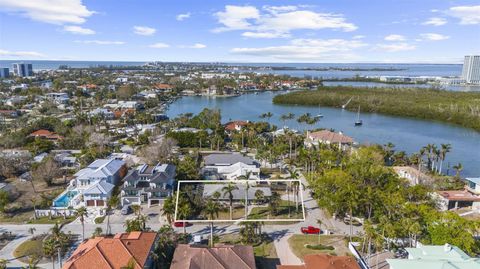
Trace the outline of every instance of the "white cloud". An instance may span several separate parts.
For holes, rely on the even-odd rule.
[[[40,58],[45,57],[45,55],[41,53],[32,51],[9,51],[0,49],[0,56],[5,57],[11,57],[15,58],[22,57],[31,57]]]
[[[249,31],[242,33],[242,36],[250,38],[285,38],[290,37],[290,35],[285,33],[277,32],[252,32]]]
[[[375,49],[388,52],[393,52],[406,51],[415,50],[417,46],[406,43],[394,43],[392,44],[377,44],[375,48]]]
[[[196,43],[192,45],[182,45],[178,47],[183,48],[199,49],[202,49],[207,47],[207,46],[201,43]]]
[[[87,44],[105,45],[122,45],[126,43],[122,41],[118,41],[100,40],[77,40],[73,42]]]
[[[356,35],[351,38],[356,39],[363,39],[367,37],[364,35]]]
[[[168,44],[159,42],[160,43],[157,43],[149,45],[150,48],[156,48],[158,49],[163,48],[167,48],[171,46],[169,45]]]
[[[311,30],[330,29],[346,31],[353,31],[357,29],[355,25],[346,21],[343,15],[328,13],[318,13],[310,10],[306,10],[304,6],[264,6],[263,8],[266,12],[262,12],[253,6],[238,6],[226,5],[224,11],[218,12],[214,14],[218,21],[222,26],[213,30],[215,32],[220,32],[236,30],[248,30],[241,35],[246,37],[263,38],[289,37],[291,31],[304,29],[305,30]]]
[[[362,41],[356,40],[334,39],[294,39],[289,42],[289,44],[281,46],[275,46],[252,48],[234,48],[230,51],[235,54],[247,55],[267,58],[293,61],[297,60],[306,61],[318,61],[336,59],[352,59],[358,57],[351,52],[354,50],[368,45]]]
[[[469,25],[480,24],[480,5],[476,5],[478,6],[457,6],[449,8],[449,10],[445,12],[451,16],[460,19],[460,24],[467,25]]]
[[[55,24],[63,24],[65,23],[80,24],[85,22],[87,18],[91,16],[94,12],[89,10],[82,2],[82,0],[0,0],[0,9],[2,9],[11,12],[18,13],[33,20]]]
[[[68,25],[70,26],[64,26],[63,30],[74,34],[85,35],[91,35],[95,34],[95,31],[91,29],[85,28],[84,28],[80,26]]]
[[[426,21],[421,24],[426,25],[441,26],[447,24],[447,20],[444,18],[437,17],[433,17],[431,18],[430,18]]]
[[[427,40],[434,41],[438,41],[445,40],[450,38],[450,36],[442,35],[443,34],[431,33],[426,33],[424,34],[420,34],[421,37]]]
[[[190,12],[186,13],[185,13],[177,15],[176,18],[177,21],[182,21],[186,19],[190,18],[191,14]]]
[[[385,36],[384,40],[389,41],[404,41],[407,39],[402,35],[395,34],[392,34]]]
[[[237,30],[248,29],[251,25],[251,23],[247,21],[250,19],[256,19],[260,18],[260,12],[256,7],[252,6],[239,6],[227,5],[225,7],[225,11],[218,12],[214,14],[217,18],[219,23],[225,25],[222,27],[214,29],[214,32],[220,32],[232,30]]]
[[[149,27],[145,26],[134,26],[133,29],[134,29],[134,33],[138,35],[150,36],[154,34],[157,30],[154,28]]]

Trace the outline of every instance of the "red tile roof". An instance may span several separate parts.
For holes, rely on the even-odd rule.
[[[351,137],[344,135],[340,133],[336,133],[328,130],[320,130],[322,131],[313,132],[309,134],[309,137],[316,140],[324,141],[328,141],[331,143],[336,143],[349,144],[353,143],[353,139]]]
[[[254,269],[256,268],[254,255],[252,246],[235,245],[235,246],[228,245],[222,246],[218,246],[211,248],[181,244],[177,246],[170,269]]]
[[[248,121],[232,121],[225,124],[225,130],[230,131],[235,131],[237,127],[238,126],[242,127],[248,125]]]
[[[326,254],[314,254],[312,255],[306,255],[304,258],[304,265],[278,265],[276,269],[361,269],[354,257],[344,256],[334,256]]]
[[[136,268],[140,269],[144,267],[150,255],[151,250],[154,246],[157,234],[154,232],[133,232],[131,233],[123,233],[117,234],[113,237],[97,237],[88,240],[79,245],[72,255],[63,266],[63,269],[88,269],[92,268],[99,269],[119,269],[127,266],[130,262],[134,262]]]
[[[154,85],[156,89],[164,90],[168,90],[173,89],[173,86],[172,86],[168,84],[158,83]]]
[[[477,195],[467,190],[452,190],[448,191],[438,191],[437,193],[443,197],[444,198],[450,201],[469,201],[475,202],[480,201],[480,195]]]
[[[64,138],[63,137],[53,132],[48,131],[48,130],[41,129],[31,133],[29,136],[34,137],[40,137],[55,140],[60,139]]]

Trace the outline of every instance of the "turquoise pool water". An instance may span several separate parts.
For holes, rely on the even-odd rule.
[[[70,200],[78,194],[78,191],[68,191],[55,199],[53,202],[54,207],[68,207],[69,205]]]

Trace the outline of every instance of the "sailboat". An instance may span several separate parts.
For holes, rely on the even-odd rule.
[[[364,123],[363,122],[360,118],[360,105],[358,108],[357,116],[357,120],[355,122],[355,126],[360,126]]]
[[[323,114],[320,113],[320,105],[319,108],[319,114],[318,114],[314,117],[317,119],[323,118]]]

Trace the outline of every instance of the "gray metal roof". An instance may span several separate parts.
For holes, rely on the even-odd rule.
[[[250,165],[256,164],[254,160],[251,158],[247,156],[243,156],[242,154],[238,153],[228,153],[224,154],[213,154],[209,155],[204,158],[205,164],[206,165],[230,165],[241,162]]]

